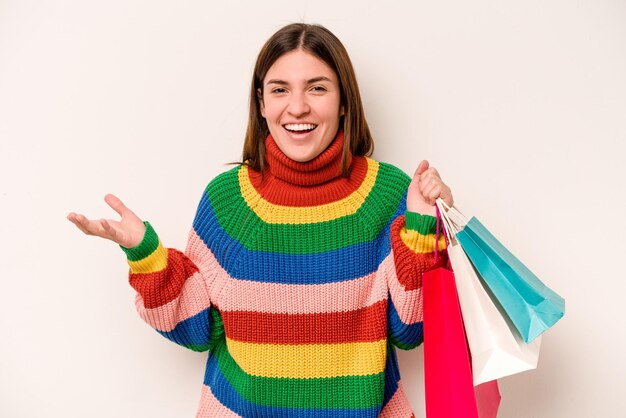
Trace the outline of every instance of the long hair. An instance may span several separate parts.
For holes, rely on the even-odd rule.
[[[337,37],[321,25],[294,23],[282,28],[269,38],[259,53],[255,66],[250,89],[250,103],[248,123],[243,149],[242,162],[257,171],[264,172],[266,164],[265,149],[265,140],[269,133],[266,120],[262,117],[260,101],[263,93],[263,82],[267,73],[276,60],[287,53],[301,49],[315,56],[327,64],[338,76],[340,91],[340,101],[345,113],[340,120],[340,127],[344,133],[344,143],[342,159],[342,172],[345,177],[348,173],[348,154],[356,156],[371,155],[373,150],[373,140],[365,116],[355,73],[351,61],[345,48]]]

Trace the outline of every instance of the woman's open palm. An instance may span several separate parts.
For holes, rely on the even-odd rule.
[[[66,218],[76,225],[83,233],[111,240],[124,247],[129,248],[135,247],[141,243],[145,232],[145,226],[142,220],[138,217],[128,208],[123,203],[120,199],[110,193],[105,196],[105,202],[121,216],[121,220],[119,221],[109,219],[91,220],[81,214],[71,213]]]

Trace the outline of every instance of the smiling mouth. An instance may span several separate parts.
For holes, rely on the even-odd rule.
[[[307,133],[312,131],[318,127],[314,124],[310,124],[306,123],[308,124],[287,124],[283,126],[287,131],[294,133]]]

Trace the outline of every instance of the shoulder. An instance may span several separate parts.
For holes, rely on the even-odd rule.
[[[219,174],[210,181],[205,188],[205,192],[208,193],[218,191],[222,189],[234,187],[238,188],[238,180],[240,171],[245,167],[241,165],[237,165],[230,169]]]
[[[406,194],[410,180],[409,176],[395,166],[366,157],[368,161],[368,165],[376,170],[374,184],[367,195],[361,210],[362,215],[367,219],[367,223],[373,227],[377,233],[389,224],[390,220],[394,218],[399,214],[403,212],[406,205]]]
[[[381,188],[386,194],[389,193],[401,196],[405,194],[412,178],[399,168],[389,163],[377,161],[370,158],[366,157],[369,161],[374,163],[378,166],[378,170],[375,183],[380,184]]]
[[[238,165],[219,174],[210,181],[206,186],[201,197],[198,209],[198,214],[203,214],[208,211],[223,213],[228,211],[241,197],[239,186],[239,172],[245,167]]]

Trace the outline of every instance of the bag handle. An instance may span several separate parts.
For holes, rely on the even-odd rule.
[[[434,260],[437,264],[439,256],[439,238],[440,230],[443,230],[444,239],[447,247],[450,243],[449,235],[447,232],[446,220],[444,217],[444,213],[440,209],[438,205],[435,205],[436,213],[436,231],[435,254]],[[452,271],[451,261],[448,256],[447,263],[447,268]],[[440,224],[443,224],[443,229],[441,228]]]
[[[457,229],[462,229],[468,222],[468,218],[464,215],[454,206],[450,207],[450,206],[446,204],[444,200],[440,198],[436,198],[436,204],[440,205],[442,209],[442,213],[445,213],[451,222],[457,226]]]
[[[441,216],[439,210],[439,209],[436,205],[436,233],[435,250],[435,254],[434,259],[436,264],[438,262],[439,254],[439,249],[438,251],[439,245],[440,230]],[[444,235],[445,237],[445,232]]]
[[[436,199],[437,214],[441,219],[443,223],[444,232],[448,241],[456,241],[456,235],[459,231],[459,229],[455,223],[450,219],[449,214],[449,208],[441,198]],[[445,209],[448,208],[448,210]]]

